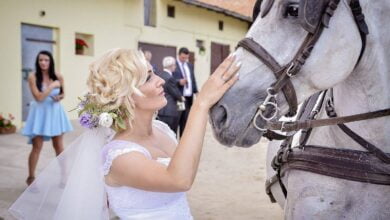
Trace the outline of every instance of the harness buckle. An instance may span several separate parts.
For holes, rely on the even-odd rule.
[[[292,73],[292,71],[295,66],[294,62],[291,62],[291,63],[286,72],[287,76],[289,76],[291,78],[295,76],[296,75]]]
[[[281,159],[282,163],[287,163],[288,161],[288,157],[290,153],[292,150],[293,149],[287,148],[285,149],[284,150],[282,156],[281,154]]]
[[[281,132],[285,132],[286,126],[286,124],[291,124],[291,121],[283,121],[281,125],[281,129],[280,130]]]

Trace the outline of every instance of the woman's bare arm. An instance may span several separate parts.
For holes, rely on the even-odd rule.
[[[196,176],[203,144],[209,110],[235,82],[238,78],[236,73],[240,65],[235,62],[235,57],[230,55],[217,69],[206,82],[194,103],[191,109],[184,133],[168,167],[147,158],[142,154],[137,152],[133,152],[121,155],[114,160],[109,175],[106,177],[111,181],[119,185],[124,185],[150,191],[167,192],[171,192],[186,191],[190,189]],[[223,78],[228,79],[226,82]]]
[[[52,90],[53,89],[60,86],[60,82],[59,81],[55,81],[50,84],[48,88],[44,91],[39,91],[39,90],[36,84],[36,78],[34,73],[30,73],[29,77],[28,78],[29,86],[32,94],[35,100],[39,102],[44,100],[47,96],[49,96]]]

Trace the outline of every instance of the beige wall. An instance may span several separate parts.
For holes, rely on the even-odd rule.
[[[0,0],[0,25],[1,29],[0,40],[1,51],[0,56],[0,112],[5,113],[9,112],[15,114],[17,123],[21,121],[21,104],[22,100],[21,87],[21,24],[25,23],[55,28],[56,47],[55,54],[57,69],[65,78],[66,97],[63,102],[65,109],[70,110],[76,105],[78,96],[86,90],[85,82],[88,71],[88,65],[98,56],[107,50],[114,47],[136,48],[139,41],[150,43],[175,46],[177,47],[186,46],[195,53],[196,60],[195,64],[197,81],[199,86],[208,78],[210,67],[210,46],[212,41],[219,43],[231,45],[232,51],[237,41],[243,37],[247,30],[247,23],[212,11],[171,0],[157,0],[157,27],[144,27],[143,22],[143,0],[137,0],[7,0]],[[94,56],[80,56],[74,54],[74,41],[76,32],[94,35]],[[196,47],[196,40],[205,40],[206,53],[200,56]],[[174,5],[176,9],[176,18],[167,17],[166,12],[167,4]],[[224,21],[224,31],[218,31],[218,20]],[[39,17],[39,11],[45,10],[47,16]],[[70,118],[76,118],[76,113],[69,113]]]

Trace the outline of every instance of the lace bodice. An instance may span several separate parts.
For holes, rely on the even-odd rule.
[[[181,192],[175,193],[152,192],[129,187],[113,187],[106,185],[106,191],[107,191],[110,208],[122,219],[154,219],[181,220],[192,219],[188,205],[185,193]],[[104,175],[108,174],[113,161],[119,156],[131,152],[139,152],[143,154],[149,159],[153,159],[149,151],[145,148],[135,143],[121,140],[113,140],[104,146],[102,151],[103,163],[102,167]],[[176,141],[174,134],[167,125],[159,121],[154,121],[152,126],[159,128]],[[168,166],[171,158],[158,158],[156,161],[165,165]]]

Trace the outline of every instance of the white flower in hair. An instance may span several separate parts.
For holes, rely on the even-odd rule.
[[[113,120],[112,116],[109,113],[105,112],[104,112],[99,115],[99,125],[104,126],[102,127],[106,127],[108,128],[112,126]]]

